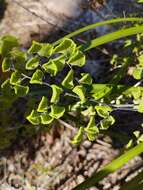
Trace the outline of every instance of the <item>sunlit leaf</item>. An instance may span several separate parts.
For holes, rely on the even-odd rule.
[[[27,95],[29,91],[29,87],[28,86],[16,85],[14,86],[15,94],[21,97]]]
[[[12,96],[16,95],[15,94],[11,84],[10,83],[10,79],[8,79],[4,81],[1,85],[1,90],[2,94],[6,97],[10,97],[11,100]]]
[[[138,108],[138,112],[143,113],[143,99],[142,99],[139,104]]]
[[[11,76],[10,80],[10,84],[14,85],[22,83],[21,82],[21,74],[17,71],[16,71],[12,73]]]
[[[11,67],[11,60],[8,58],[4,58],[2,62],[2,72],[6,72],[10,71]]]
[[[143,54],[142,54],[136,58],[138,59],[140,65],[143,66]]]
[[[43,64],[42,67],[45,71],[49,73],[53,76],[56,76],[58,72],[62,70],[64,66],[64,61],[61,57],[61,59],[59,58],[55,58],[57,59],[51,59],[46,63]]]
[[[78,49],[70,58],[68,61],[68,64],[75,66],[77,66],[81,67],[85,65],[86,61],[85,55],[80,51]]]
[[[87,136],[90,141],[94,141],[97,136],[98,132],[99,134],[99,129],[97,127],[95,123],[95,117],[94,116],[90,116],[90,119],[88,124],[86,128],[84,129],[87,134]]]
[[[53,50],[53,46],[51,44],[45,43],[47,44],[42,44],[42,45],[41,49],[37,52],[38,54],[39,55],[43,57],[47,57],[47,58],[52,54]]]
[[[4,56],[8,55],[13,48],[19,46],[19,44],[17,38],[14,37],[14,36],[6,35],[8,36],[4,36],[0,38],[0,54]]]
[[[112,108],[108,106],[95,106],[95,108],[97,112],[97,114],[101,117],[105,118],[109,116],[109,115],[112,110]]]
[[[91,85],[92,83],[92,79],[89,73],[82,73],[82,75],[81,73],[82,77],[79,81],[79,83],[84,84]]]
[[[109,116],[101,121],[100,124],[100,129],[104,129],[103,130],[107,129],[112,125],[115,123],[115,118],[114,120],[113,116],[109,115],[111,116]]]
[[[90,106],[85,110],[80,113],[84,116],[92,116],[96,114],[95,112],[95,108],[94,110],[93,106]]]
[[[10,53],[12,57],[14,60],[14,65],[19,66],[18,68],[20,69],[21,64],[25,63],[25,62],[27,59],[27,53],[21,50],[14,48],[16,49],[13,49]]]
[[[55,47],[54,52],[57,53],[71,54],[75,51],[76,45],[71,39],[65,38],[64,38],[59,45]]]
[[[85,103],[86,102],[85,93],[86,91],[84,87],[80,85],[79,85],[75,87],[74,88],[72,91],[79,96],[80,99],[82,103]]]
[[[63,89],[58,86],[53,84],[54,85],[51,85],[52,90],[52,94],[51,101],[49,102],[53,103],[57,103],[59,100],[60,96],[63,91]]]
[[[62,84],[65,88],[72,89],[74,86],[73,81],[73,77],[74,73],[72,69],[68,72],[68,74],[67,75],[62,82]]]
[[[40,115],[36,110],[32,110],[32,111],[29,116],[26,117],[26,118],[31,124],[35,125],[39,125],[41,121],[40,116]]]
[[[134,69],[133,73],[133,77],[138,80],[140,80],[143,76],[143,68],[142,67],[138,67]]]
[[[48,101],[47,97],[43,96],[38,106],[38,107],[37,111],[40,112],[45,112],[47,110],[48,106]]]
[[[37,41],[32,41],[32,45],[31,46],[28,50],[28,52],[34,54],[38,52],[41,48],[42,47],[42,43],[36,42]]]
[[[38,69],[37,69],[32,76],[31,80],[30,81],[31,84],[42,84],[42,82],[44,75],[42,71]]]
[[[77,145],[82,141],[84,133],[84,128],[82,127],[80,127],[77,133],[74,137],[72,141],[71,142],[72,144]]]
[[[41,123],[44,125],[48,125],[53,122],[54,119],[47,113],[43,113],[40,115],[41,121]]]
[[[134,87],[136,88],[132,88],[131,94],[132,94],[135,100],[139,99],[142,94],[142,92],[140,88],[141,87]]]
[[[40,61],[39,57],[32,57],[31,60],[30,58],[26,64],[26,69],[28,70],[32,70],[36,69],[39,65],[39,61]]]
[[[56,119],[58,119],[63,116],[65,112],[65,108],[61,106],[53,105],[51,105],[51,111],[49,115],[53,118]]]
[[[113,83],[113,85],[107,84],[93,84],[92,87],[92,89],[90,93],[91,93],[93,98],[96,100],[98,100],[104,97],[110,93],[114,85]]]

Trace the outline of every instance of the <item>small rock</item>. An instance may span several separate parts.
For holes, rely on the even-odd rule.
[[[84,176],[80,175],[78,176],[77,177],[77,183],[81,183],[85,180]]]
[[[86,141],[83,142],[83,146],[88,149],[89,148],[91,147],[92,143],[91,142],[86,140]]]

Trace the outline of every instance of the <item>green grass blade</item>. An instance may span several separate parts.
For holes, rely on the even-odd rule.
[[[140,33],[142,33],[143,31],[143,25],[140,26],[132,27],[126,29],[122,29],[115,32],[110,33],[103,36],[97,38],[84,45],[80,46],[80,48],[82,51],[86,51],[101,45],[111,42],[115,40],[130,36]]]
[[[102,169],[98,172],[93,174],[92,176],[83,182],[78,185],[74,188],[72,189],[75,190],[85,190],[91,187],[96,184],[105,177],[111,173],[119,169],[120,168],[130,160],[136,156],[142,153],[143,151],[143,142],[142,142],[126,152],[117,158],[112,161],[112,162],[108,164]]]
[[[124,184],[120,189],[121,190],[136,190],[134,189],[139,190],[139,187],[142,187],[141,190],[143,189],[143,171],[141,172],[130,181]]]
[[[129,18],[118,18],[109,20],[96,23],[88,25],[88,26],[81,28],[63,37],[66,38],[64,37],[69,38],[71,38],[80,34],[81,33],[82,33],[95,28],[101,26],[107,25],[109,24],[113,24],[121,22],[142,22],[143,20],[143,18],[133,17]],[[60,39],[53,44],[56,45],[64,38],[62,38]]]

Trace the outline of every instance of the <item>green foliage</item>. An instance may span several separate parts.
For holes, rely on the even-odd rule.
[[[43,79],[44,75],[44,73],[39,69],[37,69],[33,74],[30,81],[31,84],[42,84]]]
[[[72,89],[74,86],[73,79],[74,75],[74,71],[71,69],[68,73],[67,75],[62,82],[62,84],[65,88]]]
[[[90,116],[90,119],[88,124],[86,128],[85,129],[86,134],[87,132],[87,136],[90,141],[94,141],[97,136],[99,132],[99,130],[95,123],[95,119],[94,116]]]
[[[30,100],[29,103],[28,109],[25,114],[27,119],[32,125],[39,126],[52,126],[53,123],[61,120],[70,121],[74,116],[77,129],[77,132],[73,138],[72,143],[77,145],[80,144],[85,135],[90,141],[95,141],[99,134],[103,133],[111,127],[115,123],[114,114],[113,114],[115,110],[126,108],[126,104],[132,104],[131,110],[143,113],[143,87],[139,86],[142,82],[143,72],[142,38],[143,26],[139,25],[122,29],[92,40],[88,43],[79,46],[70,38],[82,32],[92,29],[97,26],[121,22],[130,22],[143,21],[143,18],[128,18],[122,19],[120,18],[91,25],[83,28],[72,33],[52,44],[44,43],[33,41],[31,46],[26,53],[20,49],[18,41],[15,37],[7,36],[0,38],[0,54],[2,58],[2,71],[8,74],[6,79],[1,82],[0,97],[1,108],[0,109],[2,115],[3,111],[11,108],[15,102],[20,100],[23,96],[25,100]],[[132,40],[132,39],[125,41],[123,51],[129,48],[131,53],[128,55],[114,55],[111,61],[112,69],[118,69],[119,71],[113,75],[107,84],[95,84],[93,79],[89,73],[83,73],[82,67],[86,64],[86,59],[85,52],[96,47],[112,41],[126,37],[136,35],[136,39]],[[90,187],[97,182],[110,173],[116,170],[132,158],[143,151],[142,144],[140,144],[143,140],[142,134],[138,130],[133,133],[137,146],[118,158],[77,187],[74,189],[85,189]],[[130,76],[139,81],[132,86],[120,84],[120,81],[128,75],[128,69],[130,66],[134,68]],[[133,139],[131,139],[130,146],[133,146]]]
[[[78,85],[75,87],[74,88],[72,91],[79,96],[80,100],[81,100],[81,103],[85,103],[86,101],[85,94],[86,90],[83,86],[79,85]]]
[[[53,105],[51,105],[51,109],[50,116],[55,119],[58,119],[63,116],[65,112],[65,108],[61,106]]]
[[[39,61],[40,61],[39,57],[34,57],[30,59],[29,59],[26,64],[26,69],[28,70],[32,70],[36,69],[39,65]]]
[[[43,96],[41,100],[37,109],[38,112],[43,112],[47,111],[48,107],[48,101],[47,97]]]

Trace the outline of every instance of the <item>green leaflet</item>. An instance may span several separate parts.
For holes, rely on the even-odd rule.
[[[79,101],[69,106],[69,110],[72,112],[76,112],[77,110],[81,108],[81,101]]]
[[[138,112],[143,113],[143,99],[141,99],[138,107]]]
[[[30,81],[31,84],[42,84],[42,82],[44,75],[42,71],[38,69],[33,73],[31,80]]]
[[[85,103],[86,102],[85,93],[86,91],[84,87],[80,85],[79,85],[75,87],[74,88],[72,91],[79,96],[80,99],[82,103]]]
[[[133,76],[135,79],[140,80],[143,76],[143,68],[141,67],[136,67],[133,72]]]
[[[40,116],[41,120],[41,124],[46,125],[48,125],[53,122],[54,119],[50,116],[49,115],[47,112],[46,113],[42,113]]]
[[[10,71],[11,67],[11,63],[10,59],[6,57],[6,58],[3,59],[2,64],[2,72],[6,72]]]
[[[71,69],[68,73],[67,75],[62,82],[62,86],[66,87],[64,88],[72,89],[74,87],[73,80],[74,71]]]
[[[30,58],[26,64],[26,69],[28,70],[32,70],[36,69],[39,65],[40,59],[39,57],[32,57],[31,60]]]
[[[19,45],[17,38],[13,37],[14,36],[6,35],[8,36],[4,36],[0,38],[0,55],[5,56],[7,56],[14,47],[18,47]]]
[[[132,88],[132,89],[131,93],[134,99],[136,100],[140,98],[142,94],[142,89],[141,91],[140,87],[136,87]]]
[[[38,106],[37,112],[38,111],[39,112],[43,112],[47,111],[48,107],[48,101],[47,97],[43,96]]]
[[[100,129],[106,130],[105,129],[107,130],[111,125],[113,125],[115,122],[115,118],[114,120],[113,116],[109,115],[106,119],[105,117],[101,122],[100,120]]]
[[[72,141],[70,142],[74,145],[77,145],[82,141],[84,133],[84,128],[82,127],[80,127],[77,133],[74,137]]]
[[[40,118],[40,114],[35,110],[32,110],[32,111],[29,116],[26,117],[26,118],[31,124],[35,125],[39,125],[41,120]]]
[[[4,88],[7,89],[11,86],[10,83],[10,79],[5,80],[1,85],[1,88],[4,89]]]
[[[97,112],[97,114],[101,117],[105,118],[109,116],[109,115],[112,110],[112,108],[108,106],[95,106],[95,108]]]
[[[53,76],[56,76],[58,72],[62,70],[64,66],[64,62],[65,62],[63,57],[61,57],[54,59],[50,59],[47,63],[43,64],[42,67],[45,71],[49,73]]]
[[[85,110],[80,113],[84,116],[93,116],[97,113],[95,113],[95,108],[94,110],[93,106],[90,106]]]
[[[143,54],[141,54],[141,55],[137,57],[138,61],[139,61],[139,65],[143,66]]]
[[[10,83],[10,79],[8,79],[4,81],[1,85],[1,91],[4,96],[10,98],[14,97],[15,94],[13,89],[12,88],[11,84]]]
[[[82,73],[82,75],[81,73],[82,77],[79,81],[79,83],[84,84],[91,85],[92,83],[92,79],[89,73]]]
[[[49,115],[53,118],[56,119],[58,119],[63,116],[65,112],[65,108],[61,106],[53,105],[51,105],[51,111]]]
[[[90,118],[89,122],[87,126],[84,130],[87,134],[87,136],[90,141],[94,141],[97,136],[97,135],[99,132],[99,130],[95,124],[95,120],[94,116],[90,116]]]
[[[18,68],[19,69],[21,69],[21,65],[24,64],[25,64],[25,62],[27,59],[27,53],[22,51],[18,49],[13,49],[10,53],[12,57],[15,61],[15,63],[14,63],[16,69],[18,69],[16,68],[17,66]]]
[[[54,48],[54,53],[60,53],[67,54],[65,55],[71,54],[75,51],[76,45],[71,39],[65,38],[63,39],[62,39],[61,43],[57,46]]]
[[[78,66],[81,67],[85,65],[86,61],[85,55],[80,51],[78,49],[77,51],[73,53],[73,54],[69,59],[67,63],[74,66]]]
[[[54,85],[51,85],[52,90],[52,94],[51,101],[49,102],[53,103],[57,103],[59,101],[60,95],[63,91],[63,89],[59,87],[58,86],[53,84]]]
[[[32,45],[31,46],[28,50],[28,53],[30,53],[34,54],[38,52],[42,47],[42,43],[36,42],[37,41],[32,41]]]
[[[28,86],[16,85],[13,87],[15,91],[15,94],[19,96],[20,97],[27,95],[29,91],[29,87]]]
[[[92,87],[91,93],[93,98],[96,100],[98,100],[109,94],[114,86],[114,84],[110,85],[111,84],[93,84]]]
[[[53,46],[50,44],[49,44],[45,43],[47,44],[42,44],[42,45],[41,49],[37,52],[39,56],[46,57],[48,58],[53,52]]]
[[[21,82],[21,75],[18,71],[14,71],[11,75],[10,82],[10,84],[15,85],[22,83]]]

